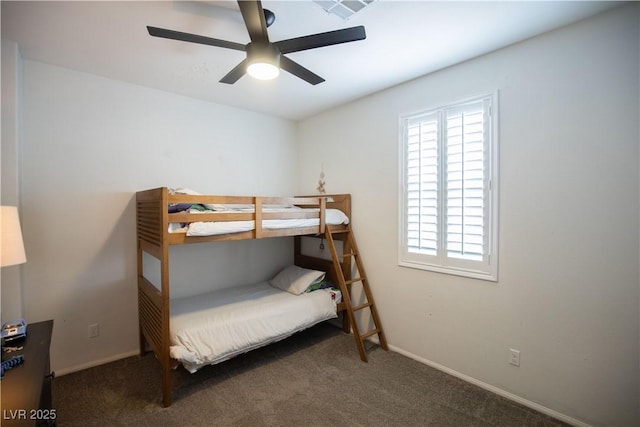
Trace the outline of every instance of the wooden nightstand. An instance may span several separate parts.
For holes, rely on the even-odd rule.
[[[50,371],[50,360],[49,353],[54,320],[28,324],[26,338],[10,345],[15,346],[23,346],[22,350],[15,352],[15,354],[23,354],[25,359],[23,363],[6,371],[0,383],[1,391],[1,404],[0,423],[4,426],[28,426],[55,425],[56,411],[52,407],[51,383],[53,375]]]

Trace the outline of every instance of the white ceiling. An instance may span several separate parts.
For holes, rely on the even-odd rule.
[[[309,0],[289,1],[264,0],[262,5],[276,14],[276,21],[268,30],[271,42],[321,32],[361,25],[366,26],[366,40],[289,54],[290,58],[324,78],[326,82],[313,86],[285,72],[273,81],[257,81],[246,75],[233,85],[217,83],[221,78],[244,58],[244,52],[151,37],[147,34],[146,24],[241,43],[250,42],[237,3],[230,1],[190,1],[62,2],[2,1],[2,38],[18,42],[22,57],[210,101],[296,120],[305,118],[324,110],[506,46],[617,6],[615,2],[575,1],[508,2],[412,1],[378,0],[346,21],[327,13],[318,5]]]

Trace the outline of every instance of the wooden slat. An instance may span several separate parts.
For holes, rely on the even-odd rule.
[[[277,220],[296,219],[306,219],[321,218],[321,211],[310,212],[308,211],[299,211],[293,210],[289,212],[265,212],[263,211],[262,215],[263,219]]]
[[[157,356],[162,353],[162,310],[163,309],[162,298],[159,291],[147,280],[143,277],[139,277],[138,281],[139,285],[138,289],[139,307],[139,319],[142,331]]]
[[[261,197],[263,205],[292,205],[308,207],[319,207],[320,202],[319,200],[321,196],[309,196],[307,197]]]
[[[168,219],[170,223],[174,222],[179,223],[205,222],[214,221],[224,222],[229,221],[241,221],[254,220],[256,215],[252,212],[211,212],[195,213],[181,212],[179,213],[172,213],[168,214]]]
[[[229,241],[253,239],[255,238],[254,230],[244,232],[224,234],[223,235],[201,236],[188,236],[184,233],[172,233],[168,235],[167,242],[170,245],[177,245],[199,243],[207,243],[225,241]]]
[[[246,196],[228,196],[206,195],[195,195],[173,194],[168,194],[168,204],[241,204],[245,205],[254,203],[254,197]]]
[[[157,195],[157,192],[151,191],[136,194],[136,211],[137,233],[138,238],[152,243],[156,245],[160,245],[162,240],[162,221],[161,210],[162,206],[160,200],[156,199],[150,199],[153,195]]]
[[[148,253],[156,258],[160,260],[162,257],[162,251],[161,247],[150,242],[143,240],[139,240],[140,249],[145,252]]]
[[[221,222],[232,221],[240,221],[255,220],[256,216],[256,212],[231,212],[222,211],[218,212],[212,212],[192,213],[186,212],[172,213],[168,214],[169,222],[183,223],[215,221]],[[263,219],[277,220],[294,219],[312,219],[321,217],[321,211],[312,212],[306,211],[296,211],[296,210],[277,212],[265,212],[264,210],[260,213]]]
[[[281,237],[301,235],[314,235],[320,233],[318,225],[313,227],[296,228],[278,229],[263,229],[261,238],[272,237]]]

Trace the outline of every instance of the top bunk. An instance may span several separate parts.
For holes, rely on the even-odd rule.
[[[165,187],[136,192],[137,232],[138,240],[156,247],[194,243],[320,234],[324,233],[327,225],[345,229],[349,223],[351,214],[351,202],[349,194],[324,195],[292,197],[230,196],[196,194],[190,190],[172,189]]]

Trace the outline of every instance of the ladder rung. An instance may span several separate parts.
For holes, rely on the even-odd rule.
[[[358,311],[371,306],[372,304],[368,302],[357,306],[352,307],[352,311]]]
[[[339,254],[338,257],[341,260],[339,261],[341,264],[344,263],[345,259],[347,259],[350,257],[358,258],[358,254],[356,253],[349,253],[347,254]]]
[[[343,258],[353,256],[358,256],[358,254],[354,252],[348,252],[350,253],[339,254],[337,255],[341,258]]]
[[[339,229],[330,228],[329,230],[331,234],[349,233],[349,228]]]
[[[362,278],[356,278],[354,279],[353,279],[345,281],[345,285],[350,285],[357,282],[364,281],[364,279]]]
[[[376,334],[380,333],[380,329],[378,328],[375,329],[363,334],[360,335],[361,340],[363,340],[367,338]]]

